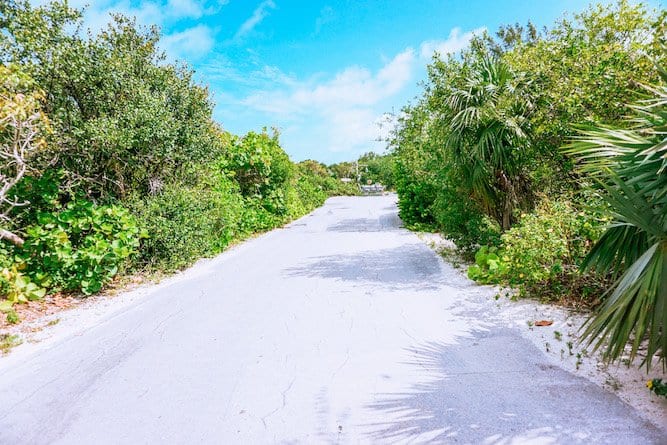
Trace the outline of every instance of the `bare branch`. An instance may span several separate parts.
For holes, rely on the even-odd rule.
[[[15,234],[11,232],[4,229],[0,229],[0,240],[4,239],[19,247],[23,246],[24,242],[22,238]]]
[[[15,207],[27,204],[14,195],[10,195],[10,191],[25,175],[29,169],[28,161],[31,155],[42,147],[42,142],[39,138],[44,118],[40,110],[38,97],[34,95],[15,94],[10,96],[0,94],[0,159],[4,162],[0,163],[0,220],[11,226],[11,210]],[[6,229],[0,228],[0,239],[4,239],[18,246],[23,245],[23,238]]]

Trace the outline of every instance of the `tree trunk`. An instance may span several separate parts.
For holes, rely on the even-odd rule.
[[[511,227],[510,215],[511,215],[506,209],[503,213],[502,220],[502,231],[504,232],[510,229]]]
[[[512,224],[512,220],[513,206],[512,200],[510,196],[505,196],[503,208],[502,213],[502,231],[504,232],[510,229]]]
[[[17,235],[11,232],[4,229],[0,229],[0,240],[3,239],[7,240],[13,244],[19,247],[22,247],[24,243],[23,239]]]

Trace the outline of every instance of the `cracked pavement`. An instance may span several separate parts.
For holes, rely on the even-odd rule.
[[[378,197],[342,197],[330,199],[324,207],[284,228],[249,241],[192,270],[138,302],[108,315],[97,326],[64,338],[18,363],[0,364],[0,444],[289,443],[565,443],[665,443],[665,432],[643,420],[634,410],[611,393],[552,364],[532,343],[497,320],[491,290],[476,286],[443,261],[413,234],[401,228],[393,195]]]

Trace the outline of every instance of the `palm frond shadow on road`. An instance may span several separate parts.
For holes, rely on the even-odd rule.
[[[626,405],[616,397],[582,378],[574,379],[565,371],[552,365],[527,339],[519,341],[507,331],[475,332],[472,338],[463,339],[457,346],[428,342],[407,351],[411,359],[406,363],[422,371],[427,378],[425,382],[413,385],[409,391],[390,394],[379,394],[367,408],[374,413],[371,418],[383,420],[362,425],[370,441],[380,443],[477,443],[500,444],[520,442],[549,443],[635,443],[631,431],[638,426],[655,435],[655,443],[660,443],[661,432],[635,415],[630,415]],[[529,366],[517,367],[516,356],[531,356],[520,363],[535,363]]]

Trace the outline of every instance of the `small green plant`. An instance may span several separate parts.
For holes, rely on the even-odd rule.
[[[654,378],[656,379],[649,380],[646,384],[649,390],[659,396],[666,397],[667,399],[667,383],[663,383],[663,380],[660,378]]]
[[[6,317],[7,322],[11,324],[16,324],[20,322],[20,319],[17,312],[14,310],[10,310],[12,311],[7,312]]]
[[[582,353],[577,353],[576,356],[576,360],[577,358],[575,365],[577,370],[579,370],[580,366],[583,364],[582,357]]]
[[[69,291],[80,290],[87,295],[98,292],[104,284],[110,281],[125,264],[127,260],[137,252],[142,235],[135,218],[125,208],[117,206],[98,206],[88,201],[73,201],[63,210],[59,212],[39,214],[38,224],[27,228],[27,239],[19,255],[30,278],[41,287]]]
[[[506,273],[507,269],[507,265],[505,261],[498,256],[498,248],[494,246],[484,246],[479,249],[475,255],[475,264],[469,267],[467,273],[469,278],[478,282],[486,284],[495,284],[499,282],[502,275]]]
[[[0,334],[0,352],[4,354],[8,353],[13,347],[20,345],[22,341],[18,335],[4,334]]]
[[[0,293],[4,294],[5,299],[0,301],[0,311],[8,313],[13,311],[13,305],[19,303],[42,299],[46,293],[45,289],[32,282],[29,276],[18,270],[18,266],[15,264],[0,270]]]
[[[501,284],[517,288],[515,298],[527,295],[545,299],[556,299],[566,295],[578,302],[593,301],[602,291],[597,278],[590,274],[585,276],[578,271],[578,267],[585,256],[592,242],[598,238],[602,227],[601,205],[594,199],[582,197],[578,199],[587,202],[586,211],[581,210],[574,204],[567,200],[553,201],[545,198],[532,213],[522,215],[520,222],[502,234],[498,247],[492,246],[481,246],[475,256],[475,264],[468,268],[468,277],[483,284]]]
[[[559,331],[554,331],[554,338],[558,341],[562,341],[562,339],[563,337],[561,332]]]
[[[566,345],[568,349],[569,355],[572,356],[573,354],[573,343],[572,341],[568,341],[566,344]]]

